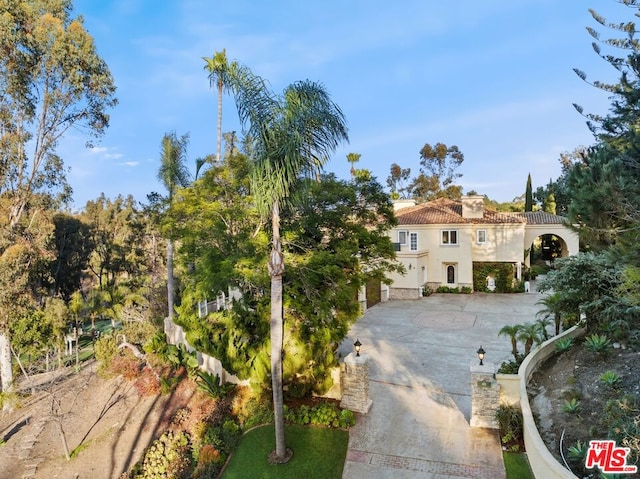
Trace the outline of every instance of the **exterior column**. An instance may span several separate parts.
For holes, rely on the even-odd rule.
[[[372,404],[369,394],[369,365],[370,359],[368,355],[364,354],[358,356],[354,353],[351,353],[345,357],[341,367],[342,399],[339,407],[365,414],[367,414]]]
[[[470,426],[474,427],[498,429],[499,427],[496,417],[496,413],[499,406],[499,401],[500,389],[494,374],[495,371],[493,363],[487,363],[480,365],[475,361],[470,364],[471,376],[471,409]]]

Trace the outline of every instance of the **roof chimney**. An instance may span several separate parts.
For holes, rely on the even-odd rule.
[[[415,199],[398,199],[393,201],[394,211],[394,212],[404,208],[416,206],[416,202]]]
[[[483,218],[484,210],[484,197],[479,195],[471,195],[469,196],[462,196],[461,200],[462,204],[462,218],[473,219]]]

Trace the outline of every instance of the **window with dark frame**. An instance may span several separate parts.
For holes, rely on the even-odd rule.
[[[409,236],[410,246],[410,250],[413,251],[417,251],[418,249],[418,234],[416,233],[410,233]]]

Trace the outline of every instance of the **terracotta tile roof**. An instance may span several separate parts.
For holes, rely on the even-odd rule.
[[[440,199],[410,207],[403,208],[395,212],[399,225],[438,224],[497,224],[510,223],[514,224],[523,223],[531,225],[539,225],[566,224],[568,220],[564,217],[541,211],[527,212],[498,212],[485,208],[483,218],[462,218],[462,204],[460,200]]]
[[[567,219],[564,217],[541,211],[535,211],[533,212],[524,212],[504,213],[523,219],[527,224],[534,225],[563,224],[567,224]]]
[[[482,218],[462,218],[462,204],[460,200],[453,200],[442,198],[436,200],[411,207],[403,208],[395,212],[399,225],[440,224],[502,224],[506,223],[517,224],[521,224],[526,222],[526,218],[516,216],[512,214],[496,212],[485,208],[484,213]]]

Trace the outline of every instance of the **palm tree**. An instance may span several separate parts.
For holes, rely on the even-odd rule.
[[[190,174],[186,166],[186,150],[190,136],[186,134],[179,139],[175,132],[164,135],[161,144],[161,164],[158,173],[158,178],[168,191],[167,202],[170,211],[174,196],[178,188],[188,186],[190,179]],[[172,232],[169,232],[167,242],[167,284],[168,306],[168,317],[171,325],[174,315],[174,294],[175,290],[173,270],[173,261],[174,241]]]
[[[347,156],[347,161],[351,164],[350,173],[352,178],[354,177],[356,172],[355,167],[355,163],[357,163],[360,159],[361,155],[357,153],[348,153]]]
[[[538,318],[535,322],[535,323],[539,329],[540,336],[543,341],[550,339],[550,337],[547,327],[553,323],[549,317],[541,317],[543,318]]]
[[[561,295],[557,292],[547,295],[536,303],[544,306],[545,308],[539,311],[536,315],[541,315],[546,318],[553,317],[555,326],[555,335],[560,334],[560,327],[562,319],[562,312]]]
[[[498,333],[498,336],[508,336],[510,339],[512,347],[512,353],[516,362],[518,361],[518,356],[519,354],[517,346],[518,338],[518,334],[522,326],[518,324],[514,325],[506,325],[502,327]]]
[[[238,66],[235,61],[229,64],[226,55],[226,48],[220,52],[216,52],[212,57],[202,57],[206,64],[204,67],[209,73],[210,85],[217,87],[218,97],[217,139],[216,156],[216,162],[219,163],[221,158],[222,126],[222,104],[223,92],[232,88],[232,77]]]
[[[271,370],[275,427],[276,449],[272,455],[272,462],[285,462],[291,457],[285,445],[284,428],[282,377],[282,362],[284,327],[283,322],[283,283],[284,263],[280,233],[280,209],[289,201],[292,191],[301,184],[301,177],[310,177],[320,171],[330,155],[342,141],[348,141],[345,118],[339,107],[332,101],[322,85],[309,81],[301,81],[288,86],[280,97],[270,92],[261,78],[254,75],[247,69],[243,68],[237,71],[243,74],[235,90],[236,101],[241,122],[248,127],[248,136],[253,142],[254,159],[252,165],[252,190],[257,205],[263,214],[270,216],[272,229],[272,249],[268,263],[268,270],[271,277],[271,309],[270,314]]]
[[[524,354],[526,357],[529,353],[534,343],[539,344],[541,341],[541,335],[538,323],[533,323],[528,322],[520,326],[520,330],[517,335],[517,339],[524,342]]]

